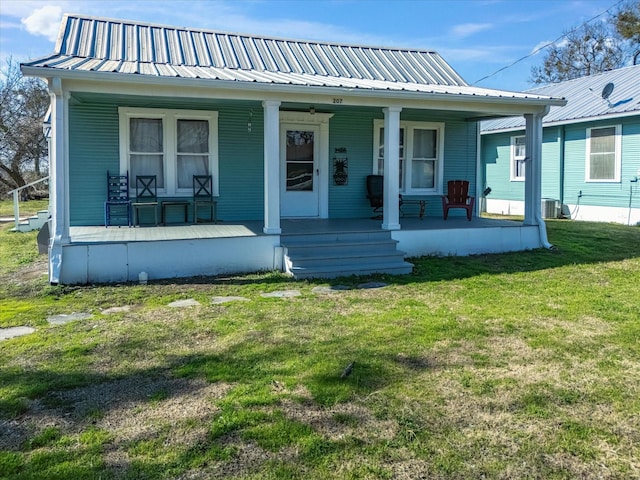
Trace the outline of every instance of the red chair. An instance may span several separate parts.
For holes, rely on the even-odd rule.
[[[466,210],[468,220],[471,221],[472,214],[475,202],[475,197],[471,197],[468,195],[469,187],[469,181],[463,180],[453,180],[448,181],[447,194],[442,196],[442,200],[444,220],[447,220],[449,208],[462,208]]]

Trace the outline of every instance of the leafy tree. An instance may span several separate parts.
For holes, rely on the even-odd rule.
[[[47,141],[43,131],[42,123],[50,103],[50,98],[45,84],[39,79],[22,77],[18,62],[9,59],[0,75],[0,193],[5,193],[39,178],[47,171]]]
[[[640,1],[638,1],[620,9],[614,16],[614,23],[617,33],[623,38],[630,42],[633,59],[633,64],[636,65],[640,60]]]
[[[566,42],[560,45],[554,44],[544,58],[543,65],[532,68],[532,82],[537,84],[546,83],[554,83],[594,74],[624,66],[624,51],[621,40],[615,37],[611,37],[610,30],[607,25],[601,23],[586,24],[579,29],[571,31],[565,34]]]
[[[636,62],[640,53],[640,0],[621,5],[617,12],[609,16],[605,22],[589,22],[577,28],[564,33],[562,43],[553,44],[545,56],[541,66],[534,66],[531,71],[531,82],[536,84],[547,83],[554,83],[594,74],[623,67],[632,61]]]

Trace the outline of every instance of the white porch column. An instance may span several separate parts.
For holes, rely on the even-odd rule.
[[[51,98],[51,136],[49,157],[50,189],[50,201],[49,205],[51,218],[50,225],[49,262],[49,282],[57,285],[60,281],[63,245],[69,243],[69,227],[68,176],[68,148],[67,144],[68,132],[68,104],[69,94],[63,91],[61,78],[54,78],[49,80],[49,90]]]
[[[542,172],[541,165],[542,132],[542,115],[536,114],[525,114],[526,133],[525,144],[526,157],[525,168],[525,184],[524,207],[525,213],[524,224],[529,225],[537,225],[537,216],[540,216],[541,200],[541,176]]]
[[[279,107],[281,102],[277,101],[263,101],[264,115],[264,226],[263,231],[267,234],[281,234],[280,219],[280,156],[279,133]]]
[[[386,230],[400,230],[399,215],[399,153],[400,117],[401,107],[388,107],[383,109],[384,115],[384,185],[383,208],[383,219],[382,228]]]

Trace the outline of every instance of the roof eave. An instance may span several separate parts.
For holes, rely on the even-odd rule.
[[[619,118],[636,117],[640,116],[640,111],[632,111],[602,115],[569,119],[563,119],[554,121],[546,122],[543,121],[543,128],[550,127],[567,125],[600,121],[614,120]],[[525,130],[525,125],[518,125],[516,126],[506,127],[498,129],[488,130],[481,130],[480,134],[483,135],[509,132],[521,130]]]
[[[435,100],[447,103],[471,103],[479,105],[508,105],[514,107],[520,106],[537,109],[549,106],[563,106],[567,104],[565,99],[547,97],[543,98],[518,98],[458,93],[419,92],[406,90],[374,89],[350,87],[319,86],[278,83],[245,82],[234,80],[215,80],[199,78],[169,77],[159,77],[134,74],[126,74],[115,72],[100,72],[65,70],[47,67],[35,67],[28,64],[22,64],[21,68],[23,75],[44,78],[59,78],[63,80],[74,80],[95,81],[125,84],[142,84],[162,86],[184,86],[204,88],[211,87],[215,81],[215,89],[253,92],[260,91],[267,91],[271,93],[296,94],[313,94],[334,95],[338,93],[356,97],[382,98],[401,102],[409,100]],[[502,116],[509,114],[514,115],[514,112],[505,111]]]

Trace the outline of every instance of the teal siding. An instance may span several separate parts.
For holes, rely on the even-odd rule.
[[[330,165],[329,196],[329,217],[334,218],[354,218],[371,216],[371,210],[366,195],[366,176],[372,174],[373,162],[373,121],[376,116],[374,111],[362,109],[356,109],[347,111],[340,111],[331,118],[330,123],[329,161]],[[335,185],[332,176],[332,160],[336,148],[347,148],[348,166],[348,185]]]
[[[69,157],[69,189],[70,221],[71,225],[104,225],[104,203],[106,196],[106,171],[119,172],[119,128],[118,111],[116,106],[103,105],[71,104],[69,108],[69,124],[70,134]]]
[[[544,128],[542,152],[542,197],[560,199],[566,204],[573,204],[618,207],[628,207],[630,200],[633,207],[640,208],[640,182],[629,181],[637,176],[640,168],[640,117],[575,124],[557,127]],[[622,149],[621,182],[607,182],[603,183],[585,182],[586,168],[586,128],[622,124]],[[505,200],[524,200],[524,182],[510,182],[510,137],[524,134],[524,131],[482,135],[482,158],[485,174],[486,184],[492,188],[491,198]],[[564,173],[562,169],[562,138],[564,138]]]
[[[617,207],[627,208],[631,199],[631,207],[640,208],[640,182],[629,182],[638,175],[640,167],[640,117],[633,118],[585,123],[578,125],[567,126],[565,132],[566,143],[565,152],[565,168],[564,203],[586,205]],[[585,182],[586,168],[586,128],[622,124],[622,146],[621,181],[599,183]]]
[[[251,121],[251,132],[248,131],[248,125],[250,109],[246,108],[229,108],[219,109],[219,173],[220,177],[219,186],[220,196],[218,200],[218,217],[223,220],[261,220],[264,216],[264,173],[263,152],[264,148],[263,113],[261,107],[252,110]]]
[[[218,111],[218,140],[219,174],[221,179],[219,183],[218,219],[250,220],[263,218],[263,130],[262,109],[260,105],[232,105],[182,99],[178,100],[160,99],[150,102],[146,99],[121,97],[84,98],[82,103],[71,103],[69,110],[70,143],[69,176],[70,225],[104,225],[103,207],[106,193],[105,181],[107,170],[119,171],[119,106],[162,108],[213,110]],[[182,213],[176,209],[169,213],[177,219]],[[251,111],[251,133],[247,130]]]
[[[511,181],[510,176],[510,147],[511,137],[516,136],[524,135],[523,131],[503,133],[491,135],[486,135],[482,136],[481,157],[485,172],[485,185],[491,188],[490,198],[504,200],[523,200],[524,196],[524,181]]]
[[[218,112],[218,140],[219,178],[218,218],[224,221],[262,220],[264,214],[263,133],[263,109],[258,102],[201,101],[196,99],[152,99],[137,97],[76,94],[69,107],[70,146],[69,173],[69,192],[71,225],[104,225],[103,211],[106,171],[119,171],[119,106],[159,108],[214,110]],[[341,108],[334,112],[329,125],[329,155],[330,169],[336,148],[347,148],[349,178],[347,185],[336,185],[329,171],[329,217],[334,218],[359,218],[371,216],[371,209],[366,198],[366,176],[372,172],[373,158],[373,119],[383,117],[381,109],[367,108]],[[476,124],[419,111],[407,110],[401,114],[401,120],[445,122],[445,152],[444,181],[461,178],[471,181],[472,194],[476,192]],[[427,215],[442,215],[440,198],[434,196],[427,202]],[[176,208],[171,214],[177,218],[182,213]],[[251,120],[251,131],[247,130]]]
[[[559,200],[561,197],[561,189],[560,185],[561,179],[561,143],[560,130],[556,128],[543,129],[542,160],[542,177],[541,194],[542,198],[549,198]]]

